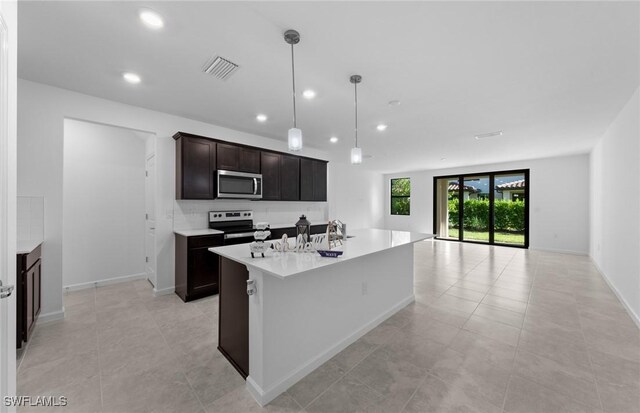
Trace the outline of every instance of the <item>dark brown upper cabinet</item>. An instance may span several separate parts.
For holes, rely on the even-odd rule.
[[[239,152],[239,171],[243,172],[254,173],[260,173],[261,169],[261,151],[254,149],[240,147]]]
[[[176,199],[216,199],[217,170],[226,170],[251,173],[261,173],[263,177],[263,200],[298,201],[327,201],[327,162],[298,156],[292,154],[270,151],[255,147],[228,142],[178,131],[173,137],[176,141]]]
[[[173,139],[176,139],[176,199],[215,199],[215,192],[216,152],[216,142],[205,138],[200,137],[176,134]]]
[[[327,201],[327,162],[313,159],[301,158],[300,161],[300,199],[303,201]]]
[[[263,151],[261,154],[261,168],[263,191],[263,200],[281,200],[281,155],[277,153]]]
[[[223,170],[235,171],[253,173],[260,173],[260,151],[256,149],[247,148],[231,144],[218,143],[217,154],[217,165],[218,169]]]
[[[300,160],[298,157],[287,155],[281,155],[281,168],[280,172],[281,176],[281,200],[286,201],[300,201]]]

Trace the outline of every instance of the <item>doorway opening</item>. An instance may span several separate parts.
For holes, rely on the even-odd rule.
[[[434,177],[434,232],[439,239],[528,248],[529,244],[529,170],[503,171],[443,176]]]
[[[63,205],[63,286],[68,290],[87,288],[143,278],[156,285],[155,260],[155,133],[74,119],[64,119]]]

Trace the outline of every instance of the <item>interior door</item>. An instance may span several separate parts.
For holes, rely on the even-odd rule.
[[[156,224],[155,203],[155,177],[156,173],[155,154],[152,154],[147,157],[146,162],[145,197],[146,218],[145,237],[145,253],[146,259],[145,269],[148,279],[155,288],[156,286],[156,274],[155,233]]]
[[[15,164],[16,156],[15,144],[10,146],[10,135],[15,133],[15,129],[9,125],[15,126],[15,119],[9,119],[16,114],[9,110],[9,50],[8,31],[3,15],[3,9],[0,7],[0,280],[2,284],[0,288],[0,397],[15,395],[16,369],[16,307],[15,290],[9,295],[8,286],[15,286],[16,278],[16,248],[15,243],[16,197],[15,188],[16,168]],[[0,412],[10,411],[2,399],[0,405]],[[15,56],[14,50],[11,56]]]

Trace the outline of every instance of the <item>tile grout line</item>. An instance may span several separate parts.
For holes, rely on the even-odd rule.
[[[180,371],[183,377],[189,388],[198,401],[204,412],[208,412],[204,405],[202,401],[193,387],[191,382],[186,375],[184,371]],[[172,348],[169,344],[166,337],[156,319],[152,316],[151,311],[147,307],[147,312],[149,312],[154,324],[156,328],[160,334],[164,342],[170,350]],[[212,401],[212,403],[219,399],[219,398]],[[197,309],[202,313],[202,309],[201,311],[198,307]],[[220,398],[225,396],[223,394]],[[146,309],[146,304],[145,307]]]
[[[599,383],[597,379],[597,374],[593,364],[591,353],[584,334],[584,329],[582,323],[582,317],[581,313],[578,308],[577,312],[578,314],[578,321],[580,325],[580,329],[581,335],[584,341],[587,355],[591,369],[591,372],[596,389],[596,395],[597,393],[599,403],[602,410],[604,413],[604,405],[602,401],[602,398],[600,394]],[[573,295],[575,299],[575,291]]]
[[[98,368],[98,373],[100,392],[100,398],[101,410],[104,410],[105,407],[104,404],[103,386],[102,375],[103,377],[100,351],[99,336],[99,330],[97,312],[98,311],[97,304],[97,287],[93,286],[94,294],[94,310],[96,317],[96,345]]]
[[[506,402],[509,389],[514,375],[514,371],[516,363],[516,359],[518,355],[519,351],[519,347],[522,335],[522,331],[524,330],[524,323],[526,319],[527,312],[529,308],[529,302],[533,289],[533,283],[536,277],[538,263],[536,258],[533,276],[532,284],[528,295],[527,302],[523,316],[523,322],[517,342],[513,360],[511,364],[510,374],[504,394],[503,399],[502,407],[502,411],[505,412]]]
[[[543,388],[567,398],[574,401],[583,406],[587,407],[591,407],[593,406],[581,400],[579,400],[565,393],[560,392],[548,386],[530,378],[520,376],[513,373],[513,367],[515,367],[515,356],[513,364],[512,371],[509,381],[509,385],[512,379],[515,375],[524,379],[525,380],[530,381],[538,385]],[[540,357],[554,361],[556,361],[547,357],[538,355],[532,352],[536,357]],[[516,358],[519,352],[520,336],[516,350]],[[504,411],[504,404],[506,404],[506,392],[505,397],[503,404],[503,413]],[[534,281],[537,274],[538,269],[536,268],[534,275]],[[598,398],[601,406],[602,406],[602,402],[598,392]],[[534,289],[532,288],[529,295],[529,300]],[[596,384],[596,391],[598,391],[597,382]],[[527,311],[528,309],[529,303],[527,303]],[[524,327],[521,331],[521,335],[524,329]],[[555,362],[561,365],[563,363]],[[525,318],[526,316],[526,310],[525,312]],[[582,327],[580,326],[580,327],[582,331]],[[590,354],[587,352],[588,356]]]

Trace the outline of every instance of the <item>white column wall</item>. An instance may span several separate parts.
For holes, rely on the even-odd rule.
[[[636,322],[640,327],[640,115],[640,100],[639,93],[637,89],[631,98],[612,123],[591,153],[590,159],[591,171],[590,255]]]

